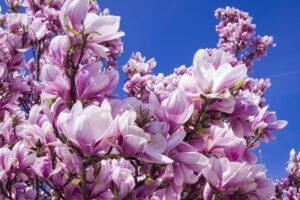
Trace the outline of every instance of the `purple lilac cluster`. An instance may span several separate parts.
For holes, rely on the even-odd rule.
[[[111,15],[108,9],[101,10],[96,1],[84,0],[23,0],[8,0],[7,4],[10,11],[1,15],[0,44],[0,199],[106,199],[127,200],[132,199],[171,200],[184,199],[223,200],[238,199],[264,200],[272,198],[275,191],[275,183],[266,177],[266,170],[264,166],[256,163],[257,159],[253,151],[263,141],[267,142],[274,138],[273,131],[280,130],[286,125],[287,121],[277,120],[274,112],[270,112],[265,104],[264,93],[270,85],[268,80],[256,80],[249,77],[248,63],[231,50],[236,47],[212,49],[201,49],[196,52],[192,66],[179,66],[172,75],[152,74],[157,62],[153,59],[147,60],[139,53],[133,54],[123,69],[127,77],[124,89],[129,95],[124,99],[117,99],[114,90],[119,81],[119,73],[117,69],[117,59],[124,48],[120,38],[125,35],[120,29],[120,17]],[[233,12],[234,22],[249,21],[250,17],[239,10],[227,8],[216,12],[227,22],[229,13]],[[253,46],[262,45],[260,55],[267,51],[259,41],[254,40],[244,45]],[[32,50],[32,58],[26,61],[25,54]],[[254,30],[249,30],[245,37],[249,39]],[[239,41],[241,37],[236,37],[231,40]],[[24,6],[26,13],[19,12]]]

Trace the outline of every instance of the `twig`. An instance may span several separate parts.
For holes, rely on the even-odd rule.
[[[39,200],[39,194],[40,196],[39,188],[40,190],[39,184],[39,180],[37,176],[35,176],[35,183],[36,195],[35,200]]]
[[[86,177],[86,173],[85,166],[83,166],[83,168],[81,170],[81,175],[80,173],[81,179],[81,191],[83,200],[88,200],[87,188]]]

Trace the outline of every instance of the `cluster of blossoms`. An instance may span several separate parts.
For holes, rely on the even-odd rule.
[[[216,27],[216,30],[220,37],[218,44],[218,48],[219,47],[233,54],[241,60],[248,68],[252,66],[254,61],[257,60],[266,55],[268,47],[274,47],[273,38],[270,36],[255,36],[255,31],[256,25],[252,23],[252,19],[247,12],[243,12],[234,8],[227,7],[224,9],[220,8],[215,11],[215,17],[221,21]]]
[[[254,48],[254,59],[266,54],[266,39],[250,39],[254,34],[254,28],[248,15],[233,8],[217,10],[216,14],[221,20],[218,30],[220,36],[219,49],[201,49],[196,52],[192,66],[181,66],[168,76],[161,74],[155,75],[151,72],[156,65],[155,59],[146,60],[140,53],[133,54],[123,70],[128,78],[123,88],[128,94],[127,98],[120,100],[113,92],[119,80],[119,73],[117,69],[117,59],[124,48],[120,38],[125,34],[119,30],[120,17],[111,15],[108,9],[101,10],[96,1],[84,0],[23,0],[7,0],[9,12],[1,15],[0,44],[0,199],[134,199],[194,200],[241,199],[262,200],[271,198],[275,191],[275,183],[267,178],[264,166],[255,163],[257,159],[253,151],[261,141],[267,142],[274,138],[273,131],[280,130],[286,125],[285,121],[277,120],[274,112],[270,112],[265,104],[264,93],[270,85],[269,80],[256,80],[248,76],[250,61],[240,56],[243,50]],[[248,23],[253,30],[242,30],[247,40],[240,48],[241,37],[231,38],[236,41],[228,48],[224,33],[229,23]],[[234,36],[241,34],[239,27],[230,30]],[[26,10],[25,14],[18,12],[23,6]],[[26,60],[27,55],[32,53],[33,59]]]
[[[276,181],[276,192],[272,199],[273,200],[277,200],[281,199],[286,200],[295,200],[300,199],[300,153],[298,153],[298,156],[293,148],[290,153],[290,158],[288,162],[288,165],[286,169],[288,174],[288,177],[284,178],[280,178],[282,179]]]

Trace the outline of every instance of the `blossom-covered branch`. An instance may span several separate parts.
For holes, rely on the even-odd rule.
[[[134,53],[127,63],[122,68],[127,77],[124,88],[128,95],[125,99],[118,99],[114,91],[119,81],[118,64],[117,60],[123,49],[121,38],[125,35],[120,29],[120,17],[112,15],[108,9],[100,9],[96,1],[84,0],[53,0],[47,1],[25,0],[7,0],[8,12],[0,15],[0,109],[0,199],[173,199],[202,199],[206,200],[227,199],[270,199],[275,191],[275,183],[266,177],[264,166],[255,163],[257,159],[253,151],[262,141],[267,142],[274,138],[273,131],[280,130],[286,125],[285,121],[277,120],[275,113],[269,111],[264,98],[265,91],[271,85],[269,80],[260,80],[249,77],[250,68],[254,61],[262,57],[273,43],[271,38],[255,36],[255,28],[248,14],[234,8],[218,9],[215,16],[222,21],[216,28],[220,38],[217,49],[200,49],[195,53],[192,66],[179,66],[172,75],[152,74],[157,62],[153,59],[147,60],[139,53]]]

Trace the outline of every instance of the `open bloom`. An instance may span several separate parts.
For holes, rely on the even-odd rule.
[[[159,190],[154,194],[160,199],[180,199],[181,193],[183,189],[183,184],[193,184],[197,182],[199,178],[198,175],[209,163],[209,159],[205,156],[197,151],[194,147],[183,141],[186,134],[182,131],[178,130],[178,131],[172,134],[168,139],[167,143],[167,147],[164,153],[174,160],[174,163],[168,164],[162,177],[166,180],[171,181],[168,187]]]
[[[194,110],[194,104],[188,101],[188,100],[181,89],[176,89],[178,90],[173,91],[169,96],[160,103],[157,97],[154,93],[150,93],[150,97],[149,99],[150,103],[154,108],[154,115],[158,120],[163,121],[167,121],[172,127],[174,129],[178,128],[178,127],[186,122],[191,116]]]
[[[51,42],[49,46],[49,51],[47,55],[46,56],[47,60],[48,60],[52,63],[60,67],[65,67],[67,64],[68,60],[68,52],[71,45],[71,43],[69,37],[65,35],[61,35],[54,37],[51,41]]]
[[[267,112],[268,106],[266,106],[260,110],[258,114],[254,117],[254,119],[252,123],[252,128],[253,130],[260,129],[262,132],[262,140],[266,142],[267,142],[272,139],[275,139],[275,137],[272,133],[272,131],[274,131],[279,130],[283,128],[287,125],[287,121],[281,120],[277,120],[277,118],[275,112]]]
[[[223,156],[228,158],[229,160],[234,161],[239,160],[246,150],[246,141],[243,137],[238,137],[233,133],[232,129],[224,124],[224,127],[212,126],[208,134],[203,134],[204,139],[205,143],[204,151],[212,153],[216,156],[220,157]]]
[[[36,155],[32,153],[31,153],[29,148],[25,146],[24,142],[21,142],[21,141],[16,144],[15,145],[12,150],[13,157],[14,157],[16,161],[14,163],[15,168],[22,170],[25,170],[32,166],[36,158]]]
[[[127,195],[134,189],[135,183],[133,175],[135,170],[133,166],[131,165],[129,161],[122,159],[118,160],[112,160],[111,162],[112,174],[111,176],[114,183],[118,188],[119,189],[120,197],[123,198]]]
[[[12,167],[14,160],[12,153],[8,148],[9,147],[4,147],[0,148],[0,180],[5,186],[10,174],[10,169],[11,171]]]
[[[54,170],[53,167],[54,167],[52,162],[50,158],[46,156],[45,157],[41,157],[37,159],[36,160],[33,166],[33,169],[37,175],[44,179],[47,179],[51,176],[58,173],[61,169],[58,165]]]
[[[159,133],[153,134],[147,133],[142,129],[135,124],[136,114],[134,111],[125,111],[120,118],[120,126],[119,124],[120,136],[118,142],[118,148],[121,153],[126,156],[134,156],[138,157],[142,160],[152,163],[171,163],[174,161],[163,154],[167,148],[167,140],[164,136]]]
[[[77,34],[75,33],[83,30],[85,34],[89,34],[88,40],[99,43],[110,40],[117,39],[125,34],[122,32],[118,32],[119,27],[120,23],[120,17],[116,16],[100,16],[92,12],[88,12],[89,6],[89,0],[67,0],[62,7],[61,12],[59,17],[61,23],[66,31],[72,34]]]
[[[43,91],[43,95],[45,95],[45,97],[49,97],[51,98],[56,97],[60,97],[64,99],[66,99],[70,97],[70,81],[66,74],[65,75],[64,71],[50,64],[46,64],[42,66],[41,73],[42,85],[44,86]]]
[[[222,195],[222,199],[227,200],[235,198],[235,195],[242,196],[245,198],[260,200],[269,199],[275,191],[275,187],[273,181],[266,178],[266,173],[262,165],[250,165],[245,162],[231,162],[225,157],[218,159],[213,156],[210,160],[210,164],[203,171],[203,175],[209,183],[205,187],[205,191],[204,200],[210,200],[214,198],[212,197],[218,193],[215,192],[220,192]]]
[[[228,91],[231,88],[235,86],[242,81],[247,77],[247,68],[245,65],[241,64],[233,66],[228,62],[228,59],[223,58],[224,54],[222,50],[218,50],[211,55],[205,50],[201,49],[196,52],[194,57],[191,75],[187,74],[183,75],[180,80],[179,86],[185,91],[186,91],[191,100],[195,98],[199,98],[201,94],[209,98],[216,98],[221,99],[226,102],[217,103],[220,104],[230,104],[228,105],[219,105],[221,111],[229,113],[233,112],[234,106],[234,100],[232,101],[232,97]]]
[[[104,151],[108,150],[109,146],[107,139],[114,136],[117,132],[118,115],[114,120],[111,113],[111,108],[110,103],[106,100],[104,100],[100,107],[94,105],[90,105],[83,109],[81,102],[77,102],[70,111],[66,108],[58,117],[58,124],[60,132],[64,134],[81,149],[83,153],[92,154],[97,153],[101,150]]]
[[[81,68],[76,77],[77,94],[80,99],[89,99],[99,97],[100,95],[107,94],[111,93],[112,91],[116,86],[118,82],[119,78],[119,73],[115,70],[114,69],[108,70],[104,72],[101,72],[102,63],[100,63],[94,62],[96,63],[91,63],[86,65]]]

